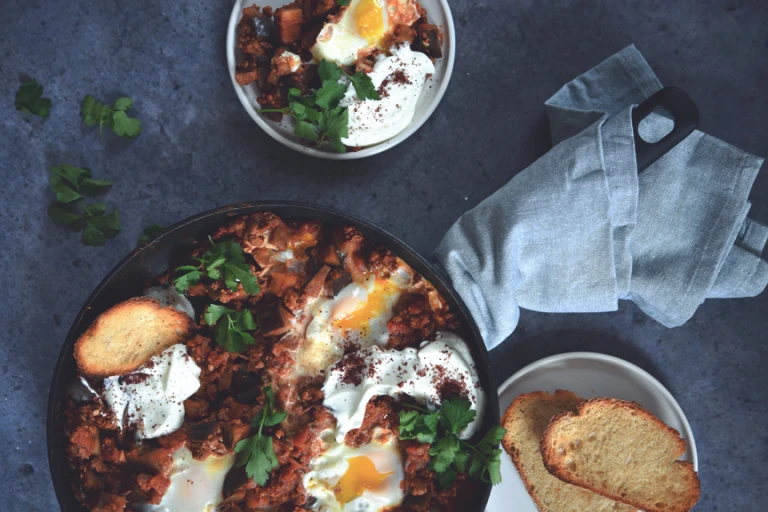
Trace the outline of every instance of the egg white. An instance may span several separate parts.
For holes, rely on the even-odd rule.
[[[304,335],[304,343],[297,355],[297,370],[300,375],[312,375],[320,373],[343,356],[345,349],[351,342],[361,348],[377,345],[385,346],[389,338],[387,323],[393,316],[393,309],[402,293],[410,284],[411,275],[405,268],[399,268],[389,279],[384,280],[371,276],[363,283],[352,283],[343,288],[335,297],[322,298],[312,304],[309,314],[311,318]],[[357,313],[364,318],[351,321],[343,320]],[[371,305],[374,301],[377,307],[371,311]]]
[[[404,478],[404,472],[396,440],[392,438],[386,441],[374,440],[369,444],[354,449],[342,443],[336,444],[331,436],[331,446],[313,461],[311,470],[304,475],[303,484],[308,494],[316,499],[311,510],[322,512],[376,512],[386,508],[399,505],[403,499],[403,492],[400,485]],[[350,467],[348,460],[355,457],[367,457],[373,464],[377,472],[388,475],[380,486],[372,490],[367,490],[357,497],[345,504],[340,503],[334,489]]]
[[[334,23],[327,23],[318,35],[316,43],[311,50],[315,59],[319,61],[323,59],[342,65],[352,65],[356,59],[359,51],[374,46],[366,38],[361,35],[360,30],[356,23],[354,14],[360,5],[362,0],[352,0],[340,19]],[[374,0],[382,9],[383,30],[382,37],[389,29],[389,18],[387,14],[386,4],[385,0]]]
[[[141,512],[213,512],[223,499],[223,486],[225,477],[234,464],[236,455],[230,454],[219,457],[209,457],[201,461],[193,459],[191,451],[185,447],[181,447],[173,454],[173,467],[171,471],[170,484],[159,505],[145,505],[141,508]]]

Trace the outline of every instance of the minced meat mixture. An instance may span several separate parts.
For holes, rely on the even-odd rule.
[[[336,0],[298,0],[277,9],[253,5],[244,9],[238,25],[238,46],[240,57],[236,66],[235,80],[241,86],[257,83],[260,94],[257,100],[261,108],[279,109],[287,107],[288,89],[295,88],[304,93],[320,88],[322,84],[310,50],[315,43],[318,35],[326,22],[336,22],[347,7],[339,6]],[[422,52],[433,60],[442,58],[443,32],[435,25],[428,23],[426,10],[417,2],[419,17],[411,26],[403,24],[395,25],[383,45],[387,49],[399,43],[407,43],[416,51]],[[370,72],[380,51],[375,48],[359,55],[350,71]],[[292,71],[289,60],[283,55],[288,51],[301,59],[298,69]],[[279,121],[283,114],[272,112],[264,115],[275,121]]]
[[[253,434],[250,421],[262,408],[265,398],[262,389],[270,384],[275,392],[276,406],[289,415],[280,425],[263,430],[271,437],[279,463],[264,487],[257,486],[241,467],[232,467],[225,480],[221,512],[311,510],[312,502],[302,485],[302,477],[322,449],[321,432],[336,425],[333,415],[323,407],[322,376],[296,378],[294,357],[304,338],[292,326],[309,300],[320,295],[332,296],[350,282],[361,282],[372,274],[385,277],[404,262],[386,249],[371,244],[353,227],[330,227],[314,221],[303,222],[284,220],[270,212],[239,217],[209,234],[214,242],[225,239],[239,242],[262,290],[256,295],[247,295],[240,285],[236,292],[206,277],[189,289],[188,296],[199,304],[219,303],[237,310],[250,309],[259,327],[251,333],[257,342],[242,353],[229,353],[214,342],[212,328],[199,321],[195,335],[186,342],[187,352],[201,369],[199,390],[184,402],[185,418],[182,428],[161,438],[137,441],[129,427],[121,431],[109,410],[96,398],[84,401],[68,396],[61,407],[63,427],[68,439],[67,455],[72,471],[72,484],[78,500],[89,510],[103,512],[131,511],[130,504],[159,503],[169,486],[173,452],[185,445],[199,461],[212,455],[231,454],[237,442]],[[389,348],[417,347],[424,339],[434,339],[436,330],[457,330],[459,326],[442,296],[418,274],[407,291],[402,294],[389,321]],[[399,442],[405,476],[401,486],[406,497],[396,511],[469,510],[462,496],[471,496],[478,484],[460,477],[448,490],[441,490],[428,466],[430,446],[413,441]],[[348,433],[345,442],[353,447],[369,443],[374,428],[396,437],[401,403],[389,397],[380,397],[369,402],[362,427]],[[185,264],[211,247],[206,236],[194,250],[172,264],[171,269]],[[171,272],[156,277],[149,285],[168,284],[176,276]],[[100,393],[104,387],[101,382],[89,382]],[[291,250],[290,260],[280,256]]]

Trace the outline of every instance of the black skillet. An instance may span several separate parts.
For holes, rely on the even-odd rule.
[[[271,211],[287,219],[315,219],[330,225],[351,225],[356,227],[370,240],[387,247],[433,284],[447,300],[463,327],[462,335],[470,346],[487,398],[487,407],[484,424],[478,436],[484,435],[491,426],[498,424],[500,417],[496,384],[490,372],[487,351],[474,321],[462,301],[444,277],[433,269],[427,261],[411,248],[393,235],[361,219],[329,208],[289,201],[262,201],[228,206],[201,213],[177,223],[146,245],[135,250],[125,258],[109,273],[88,298],[68,333],[56,365],[49,397],[47,420],[47,443],[49,463],[54,489],[63,512],[82,512],[86,510],[76,501],[71,487],[73,480],[66,458],[66,440],[61,430],[58,409],[68,383],[77,375],[73,351],[74,343],[100,313],[117,303],[142,293],[144,284],[149,278],[167,270],[172,253],[188,250],[198,240],[233,217],[264,211]],[[636,108],[633,117],[638,164],[641,171],[662,156],[694,130],[698,121],[698,111],[690,99],[679,89],[668,87],[658,92]],[[674,116],[675,127],[669,134],[653,145],[640,139],[637,129],[640,120],[659,108],[666,108]],[[491,489],[487,484],[481,494],[472,498],[479,512],[485,508]]]
[[[49,462],[55,491],[63,512],[80,512],[84,510],[75,500],[71,486],[72,480],[66,458],[66,440],[60,428],[58,405],[64,396],[66,385],[77,375],[73,351],[73,344],[98,315],[116,303],[141,294],[148,278],[166,270],[172,253],[193,246],[193,241],[203,238],[215,228],[224,224],[233,217],[269,210],[287,219],[315,219],[330,225],[351,225],[356,227],[370,240],[387,247],[433,284],[446,299],[463,327],[462,335],[469,345],[480,376],[481,383],[487,397],[487,407],[482,435],[499,422],[497,386],[491,377],[486,350],[476,326],[457,294],[415,251],[392,235],[368,222],[332,209],[294,202],[276,201],[232,205],[198,214],[175,225],[145,246],[137,249],[119,263],[97,287],[78,314],[68,334],[56,365],[49,400],[47,429]],[[486,486],[478,500],[486,504],[490,491],[490,486]]]

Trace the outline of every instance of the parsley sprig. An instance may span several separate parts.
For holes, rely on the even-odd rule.
[[[84,204],[83,200],[86,195],[91,196],[99,194],[109,189],[113,185],[111,181],[93,179],[90,169],[80,168],[67,164],[61,164],[61,167],[50,167],[49,185],[56,194],[57,201],[48,207],[48,215],[56,223],[67,226],[76,231],[83,231],[81,239],[85,245],[98,246],[104,245],[107,239],[115,236],[122,230],[117,209],[107,214],[105,203]],[[77,208],[78,204],[82,207],[82,212]]]
[[[217,344],[230,352],[236,352],[240,353],[246,350],[246,345],[254,345],[255,341],[252,335],[244,331],[252,331],[257,329],[257,325],[250,310],[246,308],[241,311],[238,311],[218,305],[209,305],[204,314],[204,320],[207,325],[214,326],[214,337]]]
[[[30,80],[22,83],[17,91],[15,99],[15,108],[19,111],[28,113],[45,118],[49,117],[50,113],[50,108],[52,104],[50,99],[42,97],[43,91],[43,87],[34,80]]]
[[[498,446],[505,433],[503,427],[495,426],[475,445],[458,438],[458,434],[475,419],[476,413],[471,407],[470,400],[456,396],[443,402],[439,411],[431,412],[414,405],[405,404],[411,410],[404,410],[399,413],[400,420],[399,433],[402,440],[415,439],[422,443],[430,443],[430,468],[435,472],[439,485],[444,488],[450,487],[459,473],[468,473],[470,477],[495,485],[501,482],[500,464],[501,450]]]
[[[266,386],[264,390],[266,400],[263,408],[251,422],[251,426],[257,429],[256,435],[240,441],[236,445],[234,450],[238,455],[236,466],[240,467],[245,466],[245,470],[248,477],[253,479],[258,486],[264,486],[269,479],[272,470],[279,465],[273,446],[272,438],[263,434],[263,428],[277,425],[284,421],[287,416],[287,412],[275,410],[274,401],[274,396],[271,386]]]
[[[166,228],[156,223],[153,223],[148,226],[144,228],[142,233],[139,238],[138,243],[139,246],[142,245],[155,238],[165,231]]]
[[[88,126],[92,126],[98,123],[100,136],[102,136],[102,130],[104,126],[111,128],[117,136],[133,138],[138,136],[142,131],[141,123],[138,119],[128,117],[126,111],[131,107],[133,102],[130,97],[119,97],[112,106],[106,105],[95,99],[93,95],[87,94],[84,99],[81,106],[81,115],[84,123]]]
[[[238,288],[238,282],[242,285],[245,292],[252,295],[258,294],[260,290],[257,278],[252,273],[239,243],[231,240],[225,240],[215,243],[211,240],[212,247],[205,252],[199,257],[194,258],[199,265],[187,265],[176,268],[176,272],[182,272],[173,282],[176,289],[179,293],[184,293],[189,289],[190,285],[198,283],[204,273],[211,279],[217,281],[222,278],[226,287],[235,292]]]
[[[261,109],[260,113],[278,112],[290,115],[295,119],[294,133],[297,137],[320,144],[326,141],[336,152],[343,153],[347,150],[340,139],[348,137],[348,108],[338,104],[344,98],[348,85],[341,80],[343,75],[347,77],[355,89],[357,97],[362,100],[369,99],[378,100],[380,98],[369,76],[359,70],[351,75],[331,62],[324,59],[318,64],[318,71],[323,85],[313,93],[303,95],[299,89],[291,88],[288,92],[288,107],[281,109]]]

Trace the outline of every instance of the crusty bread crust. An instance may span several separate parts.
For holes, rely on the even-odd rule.
[[[578,404],[584,400],[570,391],[558,390],[551,394],[544,392],[533,392],[518,396],[504,413],[501,423],[507,431],[502,441],[502,445],[511,458],[528,492],[539,510],[543,512],[634,512],[635,509],[559,480],[547,472],[539,451],[539,443],[544,430],[553,414],[570,411],[576,411]]]
[[[118,304],[101,314],[75,343],[74,355],[81,373],[90,377],[104,377],[124,374],[135,370],[147,362],[150,358],[176,343],[180,343],[188,339],[194,325],[191,319],[185,314],[171,307],[162,307],[156,299],[145,297],[136,297]]]
[[[546,469],[559,479],[612,499],[649,512],[687,512],[696,504],[700,495],[700,482],[691,462],[677,460],[686,451],[686,445],[678,431],[672,428],[634,402],[605,398],[597,398],[579,404],[577,412],[565,412],[553,417],[545,431],[541,441],[541,452]],[[612,419],[611,425],[618,425],[621,420],[633,418],[633,430],[626,429],[605,434],[603,430],[591,427],[579,431],[580,421],[595,415],[606,416],[597,424],[606,425],[605,419]],[[624,450],[612,452],[598,437],[604,434],[621,439]],[[612,470],[601,472],[603,480],[599,482],[584,473],[606,465]],[[631,478],[622,478],[622,484],[617,483],[620,475],[629,471],[634,473]],[[638,461],[632,460],[633,448],[646,454],[641,454]],[[627,482],[644,482],[632,489]],[[659,457],[660,446],[664,449],[663,457]],[[650,492],[639,493],[640,488]],[[656,457],[645,459],[643,455]],[[625,489],[618,493],[617,487]]]

